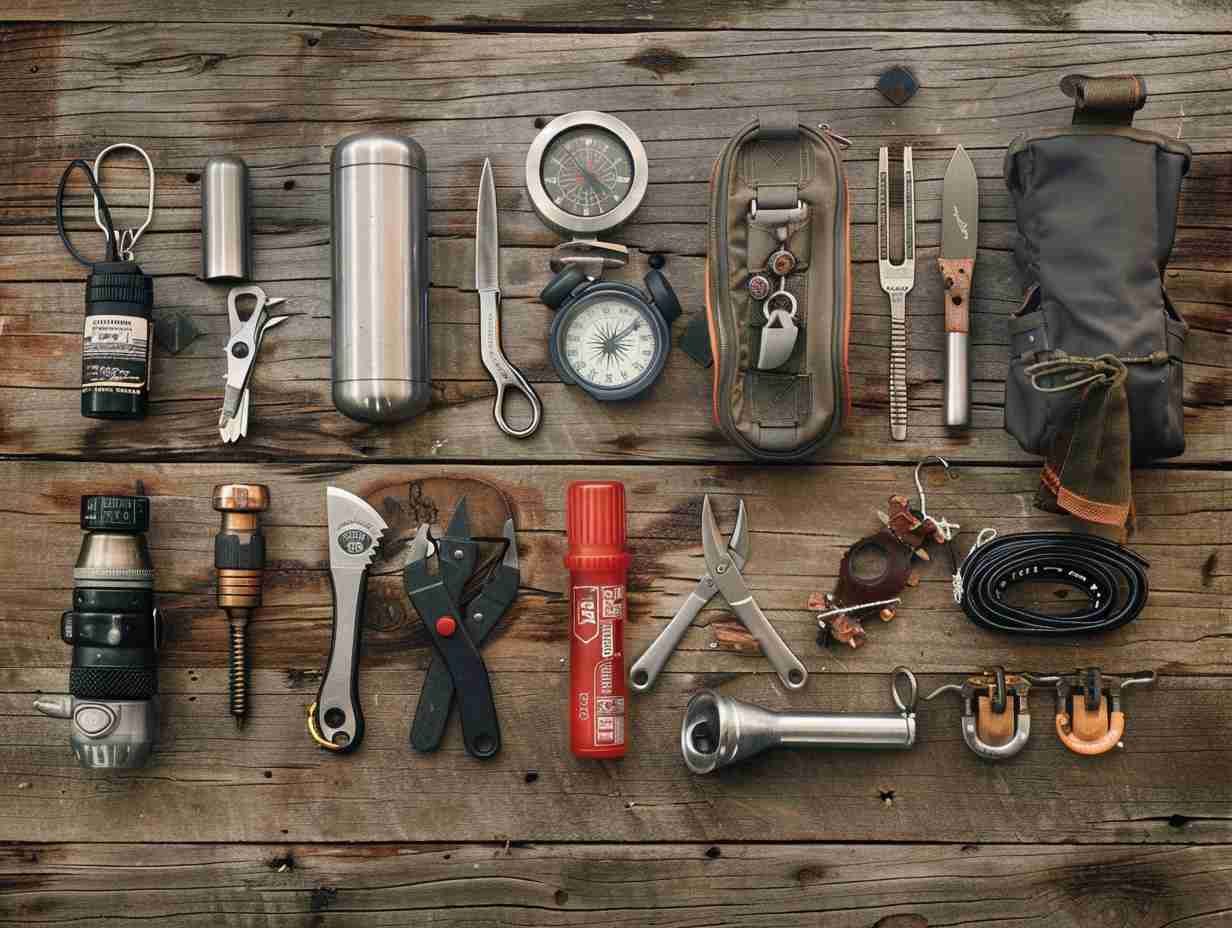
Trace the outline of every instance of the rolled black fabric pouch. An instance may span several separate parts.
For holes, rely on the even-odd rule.
[[[1129,464],[1183,453],[1183,350],[1187,327],[1164,291],[1163,276],[1175,235],[1180,185],[1191,161],[1188,145],[1132,126],[1133,113],[1146,101],[1145,85],[1138,77],[1127,75],[1107,78],[1066,77],[1061,88],[1075,99],[1074,125],[1030,133],[1015,139],[1005,157],[1005,179],[1015,205],[1019,235],[1014,255],[1028,290],[1023,306],[1010,320],[1010,366],[1006,390],[1006,428],[1026,450],[1046,456],[1042,500],[1090,521],[1123,525],[1129,510]]]

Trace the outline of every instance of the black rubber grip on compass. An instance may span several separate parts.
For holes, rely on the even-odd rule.
[[[501,741],[498,720],[486,667],[458,609],[440,581],[408,592],[430,635],[437,655],[453,685],[461,723],[464,744],[468,753],[477,758],[489,758],[499,751]],[[452,634],[443,635],[439,625],[446,616],[454,620],[455,626]],[[421,692],[421,704],[426,697]]]
[[[410,742],[413,749],[423,754],[437,750],[443,738],[454,696],[453,680],[439,655],[433,655],[419,698],[410,733]],[[466,630],[477,647],[482,645],[517,596],[520,576],[516,569],[499,564],[480,592],[467,606]]]

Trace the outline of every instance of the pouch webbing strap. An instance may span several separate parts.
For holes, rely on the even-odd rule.
[[[775,183],[771,184],[759,183],[756,188],[756,201],[759,214],[769,210],[792,210],[799,204],[799,190],[798,183],[792,183]]]
[[[797,111],[789,109],[768,110],[759,114],[758,118],[759,126],[753,137],[761,139],[782,139],[795,140],[799,134],[799,116]]]
[[[794,210],[800,200],[800,181],[799,116],[795,110],[769,111],[758,116],[759,126],[752,138],[758,142],[750,147],[749,156],[752,177],[756,178],[756,201],[758,214],[767,214],[768,224],[775,224],[774,212]]]
[[[1061,91],[1074,100],[1073,124],[1132,125],[1134,113],[1144,106],[1147,96],[1146,81],[1139,76],[1130,74],[1100,77],[1072,74],[1063,78],[1060,83]]]

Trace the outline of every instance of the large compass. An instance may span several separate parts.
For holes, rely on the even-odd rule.
[[[637,209],[647,189],[647,159],[644,147],[632,129],[619,119],[597,111],[579,111],[558,117],[545,126],[533,142],[527,156],[526,177],[533,208],[545,223],[566,235],[592,237],[621,225]]]

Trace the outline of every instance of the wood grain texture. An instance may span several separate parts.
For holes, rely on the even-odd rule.
[[[678,928],[682,925],[855,928],[924,928],[959,924],[984,928],[1009,928],[1029,919],[1049,928],[1216,926],[1232,915],[1232,848],[1066,848],[1032,845],[675,844],[554,846],[518,842],[507,845],[303,844],[134,846],[121,844],[10,846],[0,848],[0,926],[30,928],[88,919],[100,928],[131,925],[121,911],[138,900],[143,915],[164,924],[200,926],[294,925],[315,928],[380,928],[416,924],[477,928],[509,925],[592,926],[598,918],[615,927]]]
[[[1232,9],[1226,1],[1080,0],[772,0],[394,3],[15,0],[0,15],[0,445],[0,487],[0,710],[10,728],[0,756],[0,925],[337,926],[759,926],[1065,928],[1212,928],[1232,920],[1232,703],[1227,694],[1232,652],[1232,152]],[[1136,124],[1188,141],[1195,152],[1165,287],[1192,327],[1186,350],[1186,455],[1134,475],[1138,520],[1132,545],[1150,560],[1151,599],[1138,621],[1105,637],[1051,644],[978,631],[952,603],[946,552],[938,551],[892,624],[875,624],[862,651],[819,650],[807,597],[832,588],[842,551],[872,529],[891,492],[911,492],[911,465],[937,452],[959,464],[955,482],[927,471],[928,508],[963,524],[960,554],[982,526],[1010,532],[1070,525],[1032,509],[1037,464],[1002,430],[1008,320],[1023,292],[1013,265],[1014,215],[1001,175],[1005,147],[1017,133],[1069,121],[1061,75],[1143,73],[1151,95]],[[635,254],[622,279],[638,281],[651,254],[663,254],[689,321],[701,312],[708,176],[717,150],[738,125],[772,102],[850,136],[855,312],[850,357],[856,408],[848,431],[810,466],[749,465],[709,421],[709,376],[677,351],[647,400],[599,405],[558,382],[545,351],[548,311],[536,301],[556,238],[533,216],[523,184],[525,150],[544,121],[568,109],[603,108],[632,124],[648,148],[652,183],[640,212],[615,237]],[[634,701],[631,756],[619,763],[581,764],[568,754],[563,486],[580,477],[625,481],[633,566],[626,652],[640,655],[701,575],[700,497],[712,493],[725,530],[743,496],[753,531],[749,579],[758,600],[813,676],[803,693],[787,694],[718,602],[698,617],[651,694]],[[329,390],[329,154],[341,136],[375,126],[413,135],[428,151],[435,395],[428,413],[397,428],[364,427],[335,413]],[[951,699],[921,707],[919,744],[911,752],[775,752],[710,777],[691,777],[679,757],[679,724],[689,695],[708,685],[773,708],[888,710],[888,671],[906,663],[928,689],[992,662],[1034,669],[1160,670],[1157,688],[1130,692],[1125,750],[1097,759],[1070,756],[1051,733],[1052,695],[1032,694],[1036,733],[1018,759],[990,766],[965,750]],[[70,595],[82,494],[142,490],[155,500],[150,541],[170,637],[162,656],[162,740],[149,768],[111,774],[79,770],[68,751],[66,724],[34,713],[33,696],[65,687],[70,653],[55,632]],[[152,413],[145,423],[96,423],[77,414],[83,272],[56,241],[51,206],[63,164],[119,140],[144,144],[158,167],[158,214],[137,255],[155,279],[156,312],[188,311],[206,334],[178,357],[156,353]],[[463,493],[483,530],[495,530],[507,502],[518,518],[523,594],[485,648],[505,737],[501,755],[487,764],[466,757],[453,721],[437,755],[413,755],[406,737],[431,650],[398,584],[398,543],[422,520],[443,524]],[[238,448],[217,443],[227,288],[199,281],[199,171],[213,154],[241,154],[252,169],[257,278],[294,316],[267,339],[256,375],[251,435]],[[366,496],[389,520],[395,541],[377,567],[366,610],[361,685],[369,732],[359,753],[343,759],[312,748],[304,724],[331,635],[323,488],[332,483]],[[252,718],[238,733],[226,712],[226,622],[214,603],[212,486],[241,479],[271,486],[265,603],[251,627]],[[980,175],[981,243],[972,296],[973,429],[961,436],[941,429],[942,289],[936,269],[943,170],[960,142]],[[910,299],[910,441],[889,442],[887,422],[888,307],[877,283],[874,208],[877,146],[915,146],[919,275]],[[528,443],[504,439],[491,421],[492,386],[480,365],[471,240],[482,158],[493,159],[500,210],[505,347],[545,400],[544,428]],[[873,87],[890,64],[909,65],[923,88],[907,107],[894,108]],[[144,178],[119,159],[104,177],[122,222],[142,195]],[[68,224],[88,249],[99,241],[86,199],[75,182]],[[1035,600],[1058,608],[1058,590],[1042,587]]]
[[[93,22],[130,21],[196,24],[200,21],[262,23],[294,21],[338,25],[371,25],[413,30],[518,31],[643,31],[651,29],[902,29],[939,31],[971,28],[974,22],[986,29],[1074,32],[1083,31],[1228,32],[1230,11],[1223,2],[1154,3],[1149,0],[1122,0],[1114,8],[1095,0],[915,0],[905,2],[853,4],[850,0],[693,0],[664,4],[646,0],[619,0],[602,4],[522,1],[494,4],[488,0],[453,0],[407,3],[394,0],[374,0],[353,6],[316,0],[285,5],[242,3],[237,0],[176,0],[160,3],[149,0],[57,0],[51,3],[17,0],[5,12],[5,19]]]
[[[210,551],[218,520],[208,504],[213,484],[238,477],[233,465],[9,464],[0,470],[28,530],[6,540],[0,578],[0,713],[21,719],[21,738],[0,747],[0,787],[15,809],[0,825],[2,840],[85,840],[100,833],[129,841],[518,840],[882,840],[1140,842],[1176,840],[1172,815],[1187,816],[1184,840],[1226,842],[1232,820],[1232,793],[1227,782],[1229,708],[1219,670],[1229,663],[1227,592],[1229,477],[1210,471],[1149,472],[1141,478],[1136,548],[1153,561],[1151,604],[1135,623],[1094,641],[1053,645],[980,633],[953,607],[943,552],[929,566],[894,623],[872,629],[861,651],[819,651],[805,602],[811,591],[831,589],[842,549],[875,526],[875,509],[911,482],[907,467],[692,467],[264,466],[273,502],[265,521],[272,562],[263,608],[250,630],[254,664],[253,718],[239,735],[225,712],[225,621],[213,605]],[[491,763],[466,759],[453,726],[438,755],[412,755],[405,740],[430,653],[428,640],[399,586],[397,553],[376,563],[367,603],[361,681],[369,734],[356,756],[330,757],[312,746],[302,726],[328,646],[330,617],[323,482],[360,492],[387,518],[392,553],[422,519],[445,524],[460,494],[493,532],[509,500],[519,525],[525,594],[485,649],[503,725],[505,748]],[[714,493],[722,522],[730,527],[738,495],[748,503],[753,553],[747,573],[759,602],[814,676],[806,692],[787,697],[758,653],[726,646],[710,624],[727,615],[720,603],[704,613],[650,696],[637,700],[630,758],[597,766],[570,758],[561,712],[568,686],[562,496],[567,479],[623,479],[629,492],[632,565],[628,651],[638,655],[701,576],[699,495]],[[928,689],[989,661],[1047,671],[1097,661],[1111,671],[1158,667],[1166,679],[1156,690],[1133,693],[1125,751],[1089,762],[1072,760],[1043,724],[1026,753],[1006,766],[986,765],[961,745],[957,702],[939,701],[921,710],[921,745],[907,753],[778,753],[707,779],[688,776],[679,757],[678,733],[684,705],[695,690],[710,684],[771,707],[881,710],[890,707],[887,673],[898,663],[916,668]],[[161,748],[151,768],[107,776],[80,774],[66,748],[64,724],[33,713],[31,696],[63,685],[67,649],[54,638],[55,614],[67,605],[80,494],[131,490],[135,478],[154,499],[150,542],[169,631],[163,663],[164,717]],[[929,509],[961,522],[1011,531],[1064,524],[1031,509],[1022,489],[1030,471],[980,467],[951,482],[930,471]],[[19,540],[31,532],[46,540],[47,558],[28,563]],[[893,815],[878,800],[881,789],[897,792]],[[1047,720],[1051,697],[1041,693],[1035,711]]]
[[[766,103],[765,75],[792,66],[787,98],[808,120],[829,121],[855,140],[847,165],[854,196],[855,316],[850,354],[856,414],[845,436],[817,456],[830,461],[913,460],[935,451],[993,462],[1028,461],[1002,427],[1008,317],[1023,291],[1012,263],[1013,216],[1000,176],[1004,148],[1015,133],[1068,118],[1055,81],[1067,71],[1132,67],[1146,74],[1152,94],[1137,123],[1186,138],[1196,149],[1168,284],[1192,324],[1186,366],[1187,463],[1221,463],[1231,454],[1232,251],[1218,229],[1232,221],[1232,199],[1225,193],[1232,148],[1224,113],[1232,96],[1221,76],[1232,57],[1223,38],[963,33],[941,47],[924,33],[692,32],[615,35],[461,34],[288,25],[185,25],[158,33],[135,24],[12,27],[0,73],[22,104],[11,112],[12,134],[0,147],[15,171],[0,180],[6,248],[0,259],[0,292],[6,307],[0,338],[0,453],[100,459],[210,459],[741,460],[709,420],[709,375],[678,351],[646,401],[603,405],[558,382],[546,353],[549,311],[537,302],[554,236],[531,213],[523,182],[525,152],[544,117],[596,103],[626,119],[648,144],[652,182],[642,211],[618,235],[638,256],[623,278],[639,280],[647,253],[661,253],[687,312],[676,333],[701,311],[707,174],[723,139]],[[426,147],[430,167],[434,404],[427,414],[398,427],[373,429],[336,414],[329,392],[328,154],[340,136],[372,124],[410,132]],[[95,151],[107,140],[146,139],[160,173],[159,211],[138,255],[155,280],[159,312],[189,311],[207,334],[180,356],[156,355],[151,423],[93,423],[76,415],[82,273],[51,235],[54,185],[66,158]],[[224,367],[225,289],[199,282],[199,172],[207,156],[226,152],[245,156],[253,171],[257,278],[295,314],[266,344],[256,374],[251,434],[242,448],[221,448],[215,427]],[[972,302],[973,429],[950,435],[941,427],[942,286],[935,269],[942,176],[952,147],[962,141],[981,175],[981,249]],[[876,281],[873,207],[876,147],[886,142],[916,146],[919,283],[909,298],[911,427],[907,444],[887,442],[888,307]],[[493,158],[500,204],[506,352],[540,388],[545,407],[544,428],[527,443],[504,438],[491,423],[492,385],[480,365],[471,240],[478,173],[484,155]],[[905,61],[925,86],[911,106],[894,109],[872,87],[884,61]],[[118,199],[135,197],[142,178],[119,161],[107,173]],[[71,224],[88,242],[98,234],[81,198]]]

